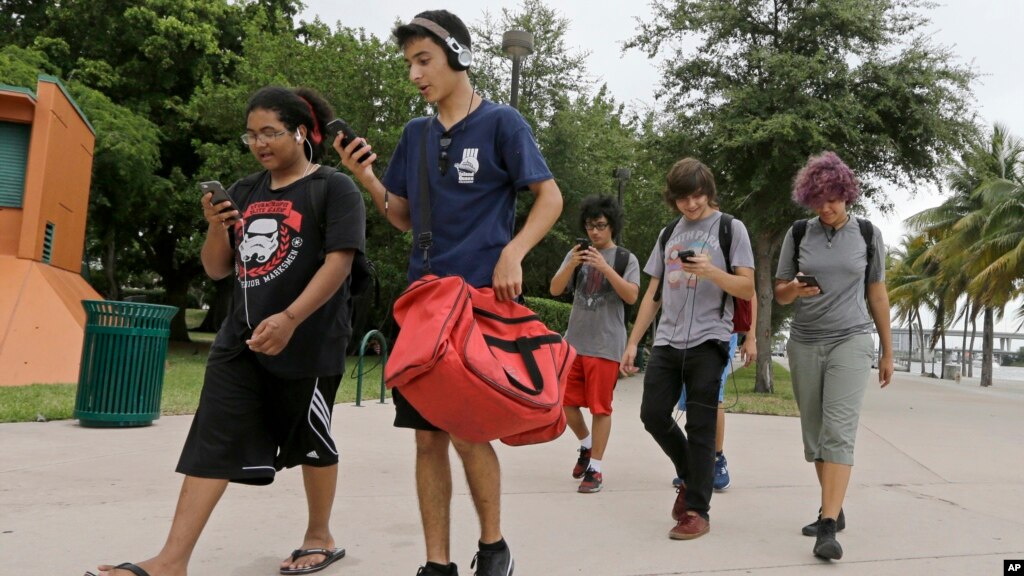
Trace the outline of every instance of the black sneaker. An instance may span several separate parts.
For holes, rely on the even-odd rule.
[[[449,564],[451,571],[449,572],[443,572],[429,565],[421,566],[418,570],[416,576],[458,576],[457,564],[453,563]]]
[[[802,530],[802,534],[806,536],[816,536],[818,532],[818,527],[821,521],[821,510],[819,507],[819,514],[816,521],[803,527]],[[841,508],[836,523],[836,532],[844,530],[846,523],[844,511]]]
[[[843,552],[842,547],[835,538],[837,525],[836,521],[830,518],[826,518],[818,521],[816,542],[813,548],[814,555],[825,559],[833,560],[837,560],[841,559]]]
[[[589,467],[592,449],[588,448],[581,448],[578,450],[580,454],[572,472],[572,477],[575,479],[581,479]]]
[[[476,568],[474,576],[512,576],[514,568],[514,562],[510,550],[507,546],[503,550],[497,551],[479,550],[474,557],[471,564],[471,568]]]

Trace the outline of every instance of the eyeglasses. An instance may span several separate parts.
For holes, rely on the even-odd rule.
[[[610,225],[609,223],[605,222],[601,222],[597,223],[585,223],[584,228],[588,231],[596,230],[601,231],[606,230]]]
[[[277,132],[246,133],[240,136],[241,141],[247,146],[251,146],[257,143],[266,144],[272,143],[279,137],[289,132],[287,129]]]
[[[446,131],[442,134],[440,141],[440,145],[439,168],[442,176],[445,176],[448,170],[448,153],[447,151],[452,142],[452,136],[450,132]]]

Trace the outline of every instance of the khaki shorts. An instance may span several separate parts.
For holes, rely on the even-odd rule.
[[[870,376],[874,345],[870,334],[858,334],[835,343],[823,344],[808,344],[789,340],[787,347],[794,394],[799,409],[805,456],[807,461],[820,461],[850,465],[854,464],[854,447],[860,412],[866,387]]]

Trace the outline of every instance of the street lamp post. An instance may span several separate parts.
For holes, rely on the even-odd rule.
[[[625,213],[624,200],[624,193],[626,182],[630,179],[631,175],[630,169],[621,167],[613,169],[613,176],[617,183],[618,203],[623,214]],[[622,230],[616,230],[616,243],[621,243]]]
[[[520,70],[522,59],[531,54],[532,54],[534,46],[534,37],[532,33],[520,30],[510,30],[503,33],[502,45],[502,49],[507,55],[511,57],[513,62],[511,92],[510,105],[514,108],[518,109],[518,94]]]

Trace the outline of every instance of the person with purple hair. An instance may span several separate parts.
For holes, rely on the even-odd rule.
[[[874,231],[869,236],[860,231],[861,222],[847,211],[861,196],[858,181],[851,169],[832,151],[811,157],[794,179],[793,199],[816,213],[818,217],[795,223],[784,239],[776,274],[775,299],[781,304],[797,303],[787,348],[795,398],[799,408],[805,458],[814,464],[821,491],[821,505],[817,521],[803,527],[802,534],[816,537],[813,554],[833,561],[842,558],[842,548],[836,539],[836,532],[845,529],[843,503],[852,472],[855,439],[862,402],[871,370],[874,348],[871,332],[877,330],[882,348],[878,380],[883,389],[891,381],[893,366],[889,303],[884,278],[885,247],[879,229],[865,221]],[[793,230],[799,226],[804,233],[802,239]],[[870,236],[874,247],[870,249],[865,239]]]

